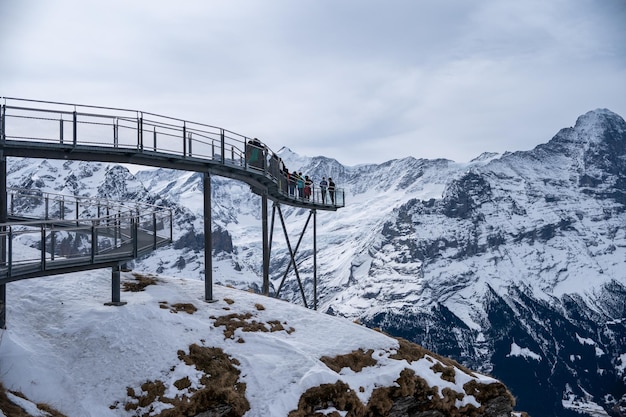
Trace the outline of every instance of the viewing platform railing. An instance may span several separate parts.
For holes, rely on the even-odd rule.
[[[209,162],[215,166],[222,166],[227,169],[249,172],[267,179],[272,183],[272,193],[277,193],[283,201],[297,205],[311,205],[333,210],[345,206],[345,197],[343,188],[336,188],[332,200],[328,193],[324,199],[319,187],[314,187],[310,197],[306,199],[296,194],[290,194],[286,174],[287,169],[278,155],[257,139],[248,137],[220,127],[134,110],[4,97],[0,97],[0,142],[5,143],[12,141],[24,142],[25,146],[46,145],[64,149],[68,152],[77,148],[94,152],[131,155],[139,154],[163,159],[168,158],[182,159],[191,162]],[[154,166],[162,166],[155,162]]]
[[[11,222],[0,224],[0,241],[5,242],[0,265],[0,284],[29,276],[39,276],[56,269],[71,269],[128,259],[133,259],[172,241],[173,227],[173,218],[171,209],[143,203],[122,203],[104,199],[63,195],[31,190],[8,189],[7,199],[10,203],[8,213]],[[13,250],[18,243],[21,250]]]

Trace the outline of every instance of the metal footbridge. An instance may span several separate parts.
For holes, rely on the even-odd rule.
[[[314,308],[317,307],[316,239],[316,210],[335,211],[345,205],[344,189],[321,189],[313,185],[310,194],[305,197],[293,190],[288,169],[279,156],[260,141],[223,128],[137,110],[5,97],[0,98],[0,328],[5,326],[6,283],[28,278],[111,266],[113,273],[113,294],[111,304],[119,304],[119,265],[171,241],[171,212],[167,221],[161,209],[144,207],[134,211],[119,210],[115,215],[110,214],[114,204],[92,201],[90,207],[108,207],[108,213],[99,212],[94,216],[80,216],[78,207],[72,220],[59,216],[38,218],[18,217],[12,209],[15,199],[25,197],[7,189],[7,157],[19,157],[123,163],[203,173],[205,257],[205,301],[212,301],[211,174],[246,182],[262,200],[263,260],[263,294],[269,295],[269,271],[272,233],[268,224],[268,200],[274,203],[271,221],[272,228],[278,211],[291,257],[282,285],[289,270],[294,269],[304,304],[308,307],[297,267],[296,254],[300,242],[292,249],[282,215],[281,204],[309,209],[310,213],[300,238],[305,233],[309,220],[313,218]],[[60,234],[71,235],[85,245],[76,254],[65,253],[53,246]],[[25,239],[38,239],[36,254],[20,259],[13,251],[14,238]],[[51,198],[42,196],[44,206],[49,207]],[[162,233],[169,221],[169,235]]]
[[[0,226],[0,240],[6,244],[6,257],[0,265],[0,284],[31,278],[108,267],[115,267],[144,255],[172,241],[172,209],[138,202],[121,202],[104,199],[56,194],[30,189],[18,189],[12,188],[7,190],[8,198],[8,222]]]

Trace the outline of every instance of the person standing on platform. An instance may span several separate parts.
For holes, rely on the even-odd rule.
[[[331,177],[329,177],[328,180],[328,191],[331,201],[331,202],[334,206],[335,202],[335,187],[336,187]]]
[[[325,177],[324,176],[320,182],[321,199],[323,204],[326,204],[326,196],[328,184]]]
[[[296,184],[297,184],[298,192],[298,196],[301,200],[304,196],[304,179],[302,175],[302,172],[301,172],[297,174]]]
[[[310,180],[309,175],[305,176],[304,193],[304,195],[305,199],[309,200],[312,192],[312,186],[313,182],[311,178]]]
[[[297,176],[297,172],[293,171],[291,174],[290,172],[288,177],[289,185],[289,192],[290,196],[295,197],[296,195]]]

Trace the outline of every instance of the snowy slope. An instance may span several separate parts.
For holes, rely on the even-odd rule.
[[[223,371],[225,362],[232,362],[232,371],[238,375],[236,385],[248,403],[246,416],[286,416],[297,407],[303,393],[312,388],[340,381],[348,385],[364,407],[381,387],[394,387],[402,372],[413,371],[440,395],[450,390],[463,393],[456,401],[455,408],[481,407],[477,396],[465,394],[471,381],[502,390],[502,386],[494,379],[459,368],[450,368],[448,361],[441,362],[433,354],[409,360],[394,357],[400,346],[397,340],[343,319],[333,317],[274,299],[220,286],[215,288],[215,303],[203,302],[203,283],[194,279],[159,277],[139,292],[123,292],[124,307],[104,306],[110,293],[110,271],[101,270],[84,274],[78,273],[11,283],[8,287],[8,329],[0,332],[0,372],[2,382],[11,392],[8,397],[35,416],[48,416],[34,405],[44,403],[69,417],[155,415],[172,408],[171,398],[190,396],[210,384],[205,380],[224,375],[207,375],[204,369],[187,362],[192,356],[192,350],[206,349]],[[321,358],[349,354],[361,348],[370,361],[363,369],[331,369]],[[232,407],[230,415],[242,415],[236,410],[236,402],[229,397],[220,404]],[[149,400],[148,390],[162,383],[164,390]],[[344,406],[330,403],[322,407],[327,414]],[[137,276],[123,274],[123,282],[137,283]],[[490,398],[507,399],[506,391]]]

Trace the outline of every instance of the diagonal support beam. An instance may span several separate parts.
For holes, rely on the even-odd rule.
[[[276,297],[279,297],[283,285],[290,270],[292,265],[294,269],[301,294],[305,307],[308,307],[301,279],[299,274],[295,257],[301,243],[306,230],[313,214],[313,211],[310,212],[294,251],[292,249],[284,219],[280,206],[278,206],[278,211],[289,252],[291,258],[278,289],[276,293]]]

